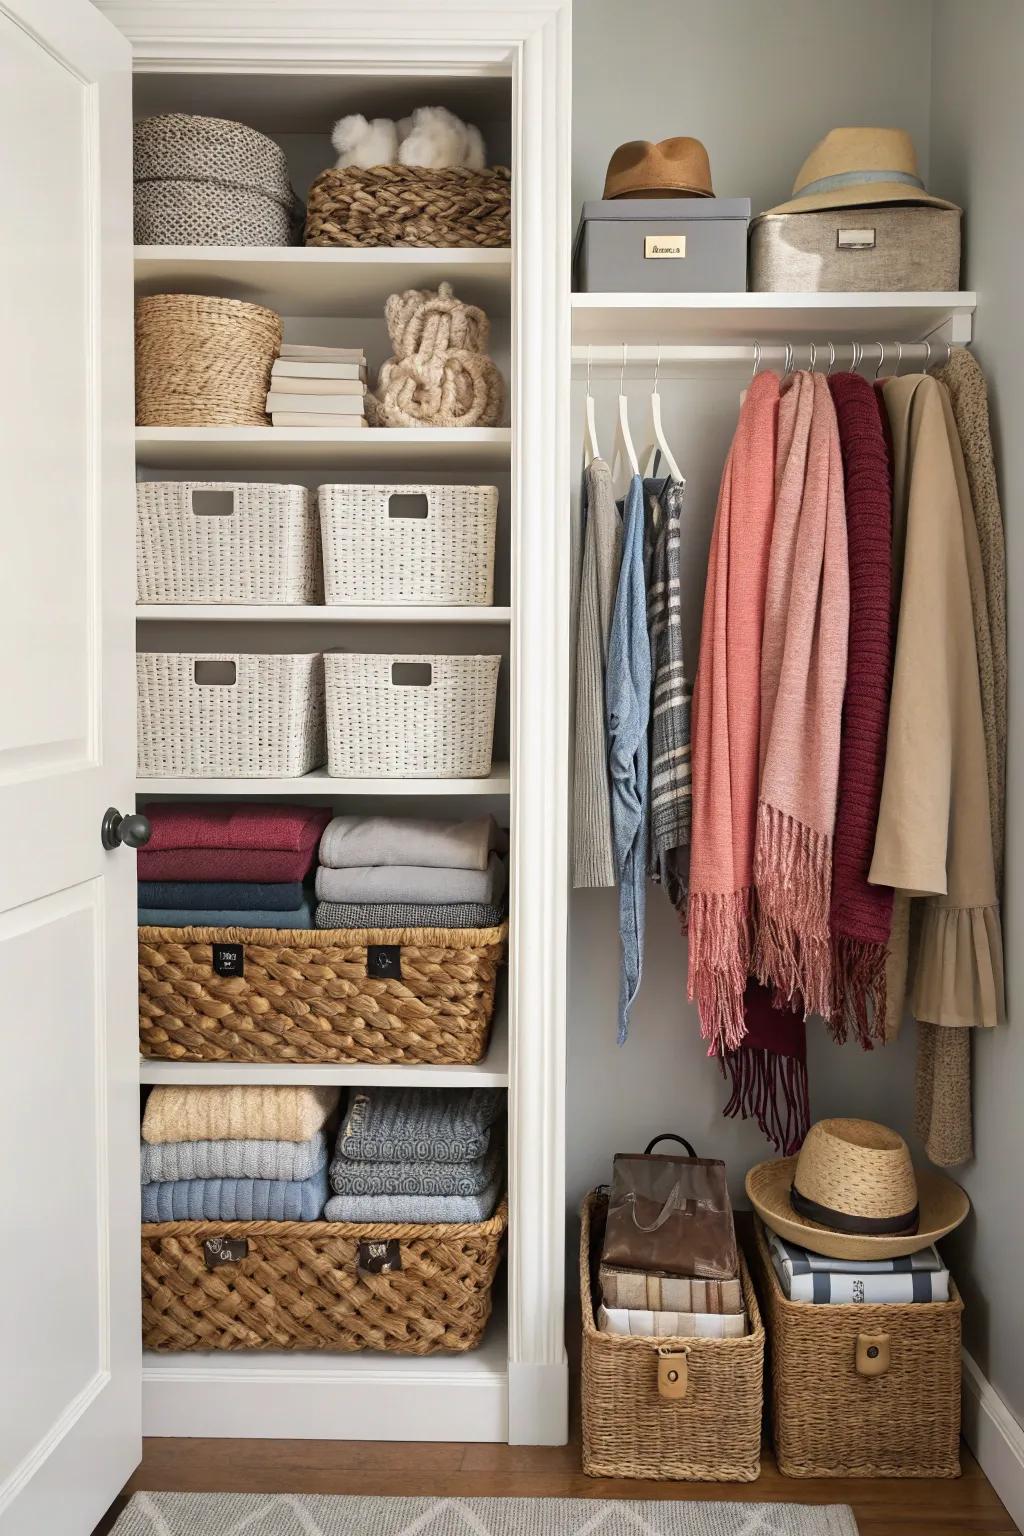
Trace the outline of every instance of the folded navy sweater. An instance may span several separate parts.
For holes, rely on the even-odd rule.
[[[295,911],[303,905],[303,886],[301,881],[263,883],[257,882],[139,880],[138,903],[140,907],[169,909]]]

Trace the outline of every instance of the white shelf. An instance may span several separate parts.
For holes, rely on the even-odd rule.
[[[791,341],[920,341],[951,321],[957,327],[953,340],[967,341],[977,296],[972,292],[819,293],[577,293],[572,296],[572,340],[577,344],[600,346],[667,344],[711,345],[759,341],[763,344]]]
[[[327,799],[357,796],[421,797],[504,796],[510,792],[510,765],[495,763],[489,776],[480,778],[332,778],[323,767],[299,778],[259,778],[143,777],[136,780],[136,795],[172,795],[176,796],[265,798],[280,795],[292,798],[318,797]]]
[[[426,624],[509,625],[512,611],[508,606],[373,605],[320,605],[194,604],[141,604],[136,607],[136,622],[161,621],[190,622],[328,622],[371,624]]]
[[[432,1441],[503,1442],[508,1439],[508,1343],[500,1295],[481,1348],[473,1351],[420,1357],[379,1353],[285,1352],[144,1352],[142,1363],[142,1432],[146,1436]]]
[[[394,1064],[198,1062],[140,1059],[140,1082],[144,1084],[217,1084],[273,1086],[300,1083],[306,1085],[399,1085],[405,1087],[508,1087],[508,1020],[506,1000],[502,997],[497,1009],[486,1058],[476,1065],[442,1066],[407,1063]]]
[[[460,299],[485,307],[492,316],[509,312],[512,250],[388,248],[353,249],[159,246],[138,246],[135,250],[135,283],[139,295],[182,290],[261,303],[286,316],[382,317],[386,298],[393,292],[413,288],[436,288],[443,280],[452,282]]]
[[[175,469],[243,469],[363,468],[383,470],[405,466],[444,470],[508,468],[511,452],[510,428],[384,428],[314,429],[259,427],[217,428],[136,427],[136,461],[145,467]]]

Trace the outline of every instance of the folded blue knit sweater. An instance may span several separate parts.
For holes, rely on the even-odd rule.
[[[319,1130],[310,1140],[302,1142],[259,1139],[231,1139],[149,1143],[142,1141],[140,1149],[141,1183],[204,1180],[241,1179],[271,1181],[304,1181],[323,1168],[329,1159],[326,1134]]]
[[[142,1186],[142,1222],[188,1221],[193,1220],[228,1221],[269,1220],[312,1221],[320,1219],[329,1194],[327,1172],[326,1166],[306,1180],[297,1181],[244,1179],[198,1179],[152,1182]]]

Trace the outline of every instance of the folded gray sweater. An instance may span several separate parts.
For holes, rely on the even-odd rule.
[[[325,829],[320,843],[319,864],[334,868],[381,866],[420,866],[484,871],[487,866],[490,852],[498,846],[499,831],[493,817],[487,816],[465,821],[435,820],[408,817],[340,815],[334,818]]]
[[[310,1140],[302,1142],[274,1140],[210,1140],[141,1144],[141,1183],[204,1179],[251,1179],[277,1181],[302,1181],[320,1171],[328,1162],[328,1146],[324,1131],[319,1131]]]
[[[320,902],[316,907],[315,925],[318,929],[377,930],[420,928],[462,929],[499,927],[506,919],[503,905],[469,902],[433,903],[389,902],[360,903]]]
[[[489,1149],[493,1125],[503,1112],[505,1095],[501,1089],[434,1089],[374,1087],[362,1090],[352,1096],[337,1142],[336,1156],[367,1162],[397,1163],[419,1160],[447,1163],[464,1162],[482,1157]]]
[[[193,1179],[168,1182],[154,1182],[142,1185],[142,1221],[149,1222],[205,1220],[212,1221],[314,1221],[320,1218],[329,1193],[326,1167],[306,1180],[298,1181],[239,1179]]]
[[[330,1185],[335,1194],[357,1196],[422,1196],[469,1197],[479,1195],[499,1178],[504,1159],[504,1147],[499,1139],[493,1137],[491,1149],[485,1156],[461,1162],[446,1163],[428,1160],[401,1162],[364,1162],[345,1157],[336,1157],[330,1167]]]
[[[331,868],[321,865],[316,874],[316,895],[319,901],[342,902],[479,902],[494,904],[501,903],[507,884],[507,868],[497,853],[491,853],[486,869],[439,868],[412,864]]]
[[[445,1224],[476,1223],[489,1219],[495,1212],[504,1182],[500,1176],[479,1194],[470,1196],[410,1196],[392,1195],[370,1196],[335,1195],[328,1200],[324,1210],[324,1218],[328,1221],[368,1223],[441,1223]]]

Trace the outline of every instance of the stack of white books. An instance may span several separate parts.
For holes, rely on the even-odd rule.
[[[366,359],[363,349],[285,343],[273,367],[266,409],[275,427],[297,427],[350,428],[365,427]]]

